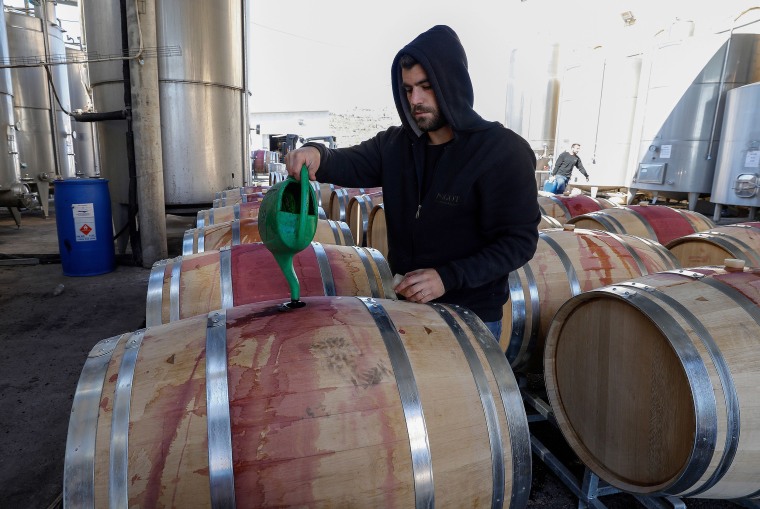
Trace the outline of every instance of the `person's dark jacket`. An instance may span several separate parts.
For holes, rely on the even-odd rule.
[[[319,144],[312,145],[320,151],[321,161],[316,180],[347,187],[382,187],[388,240],[388,261],[393,273],[404,274],[414,269],[433,268],[440,274],[446,292],[438,301],[466,306],[486,322],[501,319],[503,306],[508,298],[507,275],[528,262],[536,250],[540,217],[534,173],[535,155],[525,139],[498,123],[484,120],[473,110],[474,96],[464,50],[455,32],[446,26],[435,26],[404,47],[394,59],[392,70],[393,95],[403,126],[389,128],[357,146],[331,150]],[[424,67],[442,113],[453,128],[454,138],[447,146],[436,168],[432,188],[419,200],[427,135],[422,133],[412,118],[402,81],[398,60],[403,53],[411,55]]]
[[[555,167],[551,175],[555,175],[559,174],[569,180],[571,176],[574,167],[577,167],[580,172],[588,179],[588,175],[579,157],[564,150],[558,157],[555,163]]]

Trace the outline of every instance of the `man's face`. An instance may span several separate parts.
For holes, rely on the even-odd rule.
[[[577,155],[580,149],[580,145],[573,145],[571,148],[571,153],[572,151],[573,155]]]
[[[424,132],[430,132],[439,130],[447,124],[440,112],[434,92],[423,68],[420,64],[416,64],[410,69],[402,69],[402,80],[403,84],[413,117],[419,128]]]

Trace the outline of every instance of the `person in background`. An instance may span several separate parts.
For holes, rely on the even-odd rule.
[[[570,152],[566,151],[562,152],[558,157],[555,163],[551,176],[555,178],[557,182],[555,194],[563,194],[565,190],[567,183],[570,179],[574,167],[577,167],[580,172],[585,176],[587,183],[589,180],[589,176],[583,165],[578,153],[580,149],[580,144],[574,143],[570,147]]]
[[[534,153],[525,140],[499,123],[484,120],[473,108],[474,94],[464,49],[456,33],[449,26],[437,25],[418,36],[395,56],[391,69],[392,90],[402,126],[391,127],[356,146],[336,149],[309,143],[286,155],[287,172],[299,180],[302,164],[308,166],[309,179],[349,187],[382,187],[386,221],[389,266],[398,275],[394,290],[405,299],[417,303],[440,302],[464,306],[479,316],[498,340],[501,333],[502,309],[508,298],[507,280],[509,273],[529,262],[536,250],[540,217],[534,175],[536,161]],[[346,67],[345,80],[362,80]]]

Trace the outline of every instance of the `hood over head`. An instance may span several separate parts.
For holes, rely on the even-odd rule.
[[[414,58],[424,68],[433,89],[441,113],[455,131],[473,131],[483,129],[493,124],[480,117],[473,109],[474,94],[465,51],[456,33],[449,26],[437,25],[417,37],[398,52],[393,61],[392,68],[392,84],[394,100],[403,125],[414,132],[418,137],[422,134],[411,114],[409,104],[403,87],[399,60],[404,53]]]

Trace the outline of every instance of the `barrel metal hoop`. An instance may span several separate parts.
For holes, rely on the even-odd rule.
[[[626,229],[618,219],[611,215],[599,212],[595,212],[584,215],[587,217],[598,221],[606,230],[601,231],[611,231],[617,233],[626,233]],[[581,218],[582,216],[577,216],[573,219]],[[576,222],[571,220],[571,224]]]
[[[604,232],[611,238],[618,242],[631,256],[636,264],[640,274],[645,275],[649,273],[642,259],[629,243],[617,234],[613,232]]]
[[[209,226],[215,224],[215,210],[216,209],[212,208],[208,210],[209,218]]]
[[[64,507],[94,507],[95,452],[97,429],[104,380],[114,351],[120,341],[129,334],[126,334],[105,339],[96,344],[86,360],[75,391],[67,435],[64,466],[63,495]]]
[[[234,473],[232,459],[231,420],[229,402],[226,328],[226,310],[211,311],[207,316],[206,345],[206,391],[209,480],[212,508],[234,509],[235,505]]]
[[[206,211],[204,210],[200,210],[196,215],[196,226],[197,228],[201,228],[205,226],[205,219]]]
[[[132,388],[137,357],[143,340],[145,329],[135,331],[125,344],[114,393],[111,433],[110,442],[109,499],[110,509],[125,509],[129,507],[128,492],[129,481],[128,476],[129,450],[128,445]]]
[[[368,229],[369,217],[371,210],[373,206],[371,197],[368,195],[361,195],[362,199],[360,203],[361,210],[363,208],[362,217],[362,230],[365,236]]]
[[[241,206],[240,203],[236,203],[233,207],[233,218],[234,220],[238,220],[241,218],[240,211]]]
[[[570,258],[564,250],[555,239],[552,238],[544,232],[539,232],[539,237],[547,243],[555,252],[559,258],[567,274],[570,287],[571,295],[574,296],[578,295],[582,292],[580,282],[574,267]]]
[[[640,219],[640,220],[646,229],[648,233],[652,236],[652,240],[657,240],[659,243],[659,237],[654,230],[652,226],[646,218],[636,210],[632,208],[627,209],[635,216]],[[673,210],[675,209],[670,209]]]
[[[353,235],[347,223],[343,221],[337,221],[338,226],[342,233],[345,240],[345,245],[355,245],[356,241],[353,237]]]
[[[536,349],[537,345],[538,331],[540,324],[541,313],[540,308],[540,298],[536,278],[528,262],[522,268],[525,274],[531,305],[531,328],[529,337],[525,341],[525,325],[526,311],[522,288],[517,287],[514,293],[520,295],[520,303],[522,314],[517,319],[521,320],[517,328],[519,335],[514,332],[511,334],[509,347],[513,351],[506,355],[513,368],[518,367],[528,360]],[[513,328],[517,321],[513,313]],[[518,279],[514,284],[521,284]]]
[[[525,331],[526,309],[526,303],[523,288],[518,270],[510,272],[508,279],[508,283],[511,306],[511,331],[510,340],[506,350],[506,356],[510,362],[516,360],[521,350]],[[528,268],[527,263],[522,269]]]
[[[182,257],[176,257],[171,261],[172,265],[172,270],[170,282],[170,321],[172,322],[180,319],[180,281],[181,273]]]
[[[336,294],[335,281],[324,246],[318,242],[312,242],[311,245],[316,257],[323,285],[324,296],[335,296]]]
[[[680,493],[697,483],[707,470],[716,447],[717,439],[717,410],[714,392],[707,368],[688,334],[675,319],[661,306],[650,297],[652,291],[641,292],[634,286],[621,283],[613,286],[600,288],[592,291],[611,294],[625,299],[652,321],[670,341],[673,350],[681,362],[690,386],[694,394],[695,429],[693,445],[689,459],[685,462],[688,466],[667,490],[668,494]]]
[[[488,432],[492,463],[492,508],[503,507],[504,502],[505,480],[504,451],[500,426],[493,395],[490,389],[488,380],[480,360],[465,331],[459,323],[445,307],[439,304],[431,303],[430,305],[438,312],[447,324],[454,335],[469,365],[481,402]],[[471,331],[477,336],[476,330]]]
[[[232,275],[231,248],[226,246],[219,250],[220,270],[220,281],[221,305],[223,309],[228,309],[234,307],[234,300]]]
[[[656,289],[649,293],[676,311],[688,324],[694,331],[702,342],[713,363],[723,388],[726,408],[726,441],[722,457],[713,474],[707,479],[703,485],[680,496],[687,497],[692,497],[705,492],[721,480],[732,463],[738,449],[740,430],[740,408],[733,378],[728,365],[713,337],[696,316],[687,308],[675,299]],[[707,283],[710,278],[706,278],[701,281]]]
[[[572,218],[572,214],[562,200],[557,197],[558,196],[554,195],[548,197],[562,210],[565,215],[565,219],[568,220]]]
[[[529,499],[532,474],[532,453],[530,445],[530,433],[521,395],[513,373],[498,343],[492,339],[490,332],[480,319],[472,312],[459,306],[448,306],[453,308],[473,333],[488,362],[498,388],[506,417],[509,433],[512,456],[512,493],[509,507],[514,509],[526,507]]]
[[[241,228],[239,220],[235,220],[231,222],[232,236],[232,241],[231,245],[236,246],[241,244]]]
[[[739,239],[730,236],[722,232],[707,232],[708,235],[704,235],[704,238],[708,238],[729,252],[733,252],[731,248],[738,247],[741,251],[738,255],[734,256],[743,260],[750,266],[760,266],[760,259],[756,255],[756,249]],[[755,229],[757,228],[749,227]]]
[[[393,289],[393,276],[387,261],[380,251],[373,248],[368,247],[363,248],[372,258],[379,273],[384,293],[384,298],[391,299],[396,299],[396,295]]]
[[[674,269],[666,271],[661,271],[661,273],[672,274],[688,277],[697,280],[706,278],[705,274],[698,272],[685,269]]]
[[[170,260],[164,259],[155,263],[152,268],[149,278],[146,305],[146,326],[151,326],[160,325],[162,321],[163,293],[163,288],[166,266]]]
[[[342,245],[341,239],[339,233],[339,227],[336,221],[335,221],[328,219],[327,222],[333,234],[336,246],[337,245]]]
[[[367,254],[361,247],[355,245],[351,247],[353,247],[360,259],[364,267],[367,278],[370,288],[371,296],[377,298],[383,297],[379,294],[379,288],[375,277],[373,269]]]
[[[206,228],[198,230],[197,251],[198,253],[202,253],[205,252],[205,234]]]
[[[186,230],[183,237],[182,254],[185,255],[193,254],[194,250],[195,238],[196,233],[201,231],[200,226],[199,228]]]
[[[431,453],[424,415],[418,389],[409,357],[395,325],[380,302],[374,299],[365,297],[357,297],[365,306],[374,320],[386,347],[395,377],[405,417],[411,452],[412,467],[415,490],[415,507],[419,509],[435,507],[433,470]]]
[[[682,266],[680,262],[671,251],[657,241],[652,240],[644,237],[637,237],[638,239],[651,248],[658,254],[665,264],[671,267],[678,267]]]

